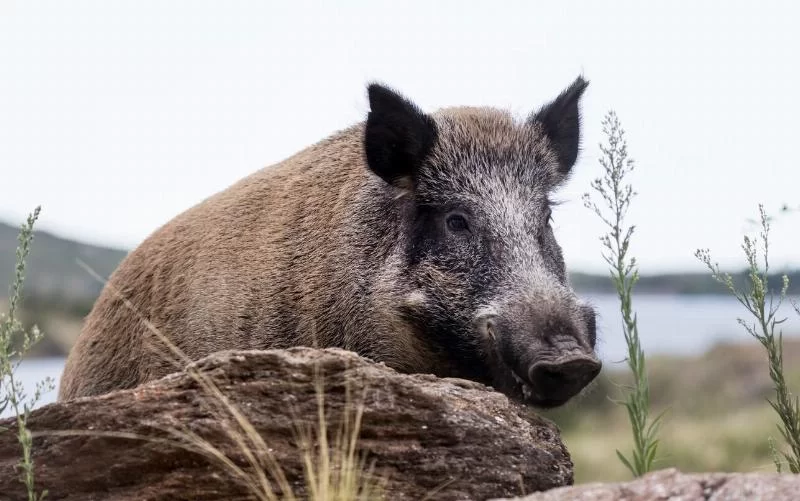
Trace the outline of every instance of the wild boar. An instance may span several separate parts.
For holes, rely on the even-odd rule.
[[[275,165],[260,170],[184,212],[153,233],[119,265],[96,302],[67,361],[59,393],[60,400],[130,388],[174,371],[147,322],[193,359],[224,349],[270,349],[302,345],[345,348],[401,371],[464,378],[486,383],[516,399],[538,407],[560,406],[583,389],[598,373],[602,365],[594,353],[596,334],[594,310],[579,299],[569,285],[562,253],[551,228],[551,194],[567,179],[578,157],[580,142],[579,101],[588,83],[580,76],[556,98],[523,120],[493,108],[455,107],[427,114],[395,91],[376,83],[367,87],[370,110],[365,121],[342,130]]]

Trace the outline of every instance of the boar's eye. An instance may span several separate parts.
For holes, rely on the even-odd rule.
[[[452,232],[458,233],[463,232],[469,230],[469,226],[467,220],[465,216],[461,214],[449,214],[446,219],[446,224],[448,229]]]
[[[550,227],[552,220],[552,213],[551,208],[547,207],[544,214],[544,225],[540,227],[538,231],[537,238],[539,245],[544,245],[545,239],[547,232]]]

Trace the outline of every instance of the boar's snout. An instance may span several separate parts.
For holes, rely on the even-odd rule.
[[[533,389],[533,393],[538,397],[539,405],[546,407],[562,404],[577,394],[597,376],[601,369],[601,362],[592,354],[572,354],[553,361],[541,361],[535,363],[528,368],[527,378]]]
[[[595,327],[595,312],[586,306],[559,308],[548,311],[528,306],[514,309],[505,315],[493,315],[483,319],[486,329],[497,346],[503,365],[507,367],[513,381],[511,393],[521,397],[527,403],[544,408],[560,406],[583,390],[600,372],[602,364],[594,352],[596,338]]]

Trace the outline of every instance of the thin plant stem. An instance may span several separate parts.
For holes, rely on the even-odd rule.
[[[714,262],[708,249],[698,249],[694,255],[710,270],[713,279],[723,284],[753,318],[749,322],[742,318],[737,319],[739,324],[762,345],[767,353],[769,372],[775,391],[775,398],[767,401],[778,415],[780,422],[778,428],[790,451],[781,453],[792,473],[800,473],[800,402],[789,390],[784,376],[783,355],[783,333],[778,327],[787,318],[777,318],[778,311],[785,300],[789,285],[788,276],[783,275],[780,289],[777,296],[769,286],[768,277],[770,268],[769,257],[769,245],[770,219],[760,203],[759,214],[761,231],[759,236],[753,237],[747,236],[743,238],[742,248],[747,262],[747,282],[745,290],[737,287],[731,275],[721,271],[718,263]],[[773,455],[778,472],[782,470],[780,457],[777,453]],[[771,450],[777,451],[773,438],[769,437]],[[761,263],[759,259],[759,243],[761,247]],[[800,310],[794,305],[798,315]]]
[[[36,326],[27,331],[19,319],[19,308],[22,296],[26,267],[26,261],[29,254],[33,237],[33,227],[40,213],[40,207],[37,207],[22,226],[19,233],[14,276],[9,291],[9,307],[7,313],[0,314],[0,387],[4,391],[0,395],[0,413],[10,408],[15,418],[18,440],[21,446],[22,457],[17,466],[21,473],[21,481],[26,487],[29,501],[42,500],[48,494],[46,490],[37,495],[35,483],[34,464],[32,456],[32,435],[26,424],[30,413],[44,392],[52,390],[54,386],[52,379],[48,378],[37,383],[33,393],[30,398],[14,374],[23,358],[44,335]],[[0,428],[0,432],[7,432],[10,430]]]
[[[657,436],[663,414],[649,420],[650,395],[645,358],[638,331],[637,317],[632,305],[632,291],[639,278],[638,269],[635,258],[629,256],[630,243],[636,227],[626,226],[625,219],[635,194],[631,185],[626,183],[626,177],[634,170],[634,161],[628,157],[625,133],[615,112],[610,110],[603,122],[603,130],[608,142],[600,145],[601,154],[600,163],[604,171],[603,177],[594,180],[591,185],[600,206],[589,192],[583,196],[584,205],[595,213],[609,230],[600,239],[605,250],[603,256],[610,269],[611,278],[619,298],[623,332],[627,348],[627,363],[633,375],[633,384],[628,389],[624,403],[632,428],[634,447],[629,457],[617,450],[617,456],[634,476],[640,476],[652,470],[658,446]]]

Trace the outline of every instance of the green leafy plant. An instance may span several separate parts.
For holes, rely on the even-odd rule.
[[[628,351],[627,362],[634,377],[633,383],[626,387],[628,391],[624,402],[633,431],[634,447],[629,458],[617,450],[617,456],[635,477],[651,471],[658,447],[657,435],[663,414],[649,421],[650,398],[644,351],[641,346],[637,324],[637,318],[632,306],[632,290],[639,278],[638,269],[635,258],[629,256],[630,243],[635,227],[626,225],[624,221],[635,193],[631,185],[626,183],[626,178],[634,168],[634,161],[628,157],[625,133],[615,112],[610,110],[603,122],[603,131],[607,138],[607,145],[599,145],[602,155],[599,160],[604,170],[604,176],[593,180],[591,187],[600,199],[600,206],[588,192],[583,197],[584,205],[595,213],[609,229],[600,239],[605,250],[603,256],[610,267],[611,278],[619,297],[623,331]]]
[[[18,239],[19,243],[16,253],[16,266],[13,280],[9,293],[9,307],[7,313],[0,313],[0,373],[2,393],[0,397],[0,414],[10,408],[15,417],[17,434],[22,450],[22,458],[17,465],[22,472],[21,481],[26,485],[29,501],[36,501],[44,498],[48,492],[36,493],[34,477],[34,465],[32,457],[32,436],[27,424],[30,413],[44,392],[54,389],[53,381],[49,378],[38,382],[30,398],[14,375],[25,354],[42,338],[42,334],[35,326],[27,331],[18,318],[18,310],[22,295],[26,263],[33,237],[33,228],[41,210],[38,206],[22,226]],[[9,432],[9,429],[0,428],[0,432]]]
[[[791,452],[781,452],[791,472],[800,474],[800,403],[797,397],[791,394],[785,380],[783,362],[783,336],[778,327],[786,318],[776,318],[781,305],[785,301],[789,283],[788,277],[784,275],[777,298],[768,284],[769,262],[769,239],[770,223],[763,206],[759,204],[759,211],[761,231],[759,237],[744,236],[742,246],[748,266],[748,287],[744,290],[737,287],[731,275],[720,270],[718,263],[713,262],[708,249],[698,249],[694,255],[707,266],[715,280],[723,284],[755,320],[749,322],[741,318],[737,319],[740,325],[763,346],[767,353],[770,377],[774,385],[776,399],[768,401],[780,418],[781,423],[778,427]],[[783,468],[776,452],[775,463],[779,472]],[[759,261],[759,243],[763,254],[763,270]],[[795,310],[800,314],[800,307],[794,303]]]

